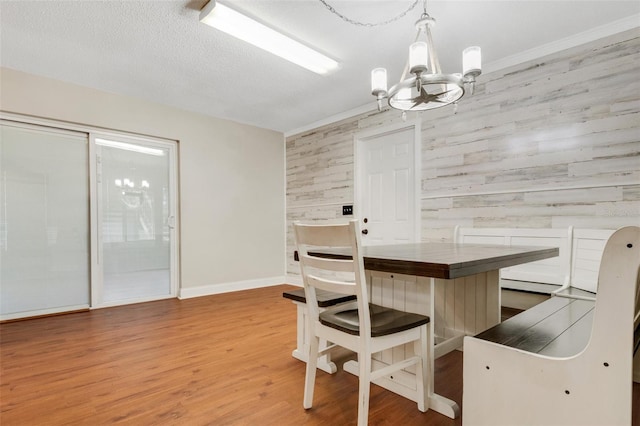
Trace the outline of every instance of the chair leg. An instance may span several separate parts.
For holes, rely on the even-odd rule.
[[[416,397],[419,411],[426,412],[429,408],[429,397],[431,392],[430,385],[430,377],[432,373],[430,371],[430,357],[431,351],[429,350],[428,331],[427,326],[422,326],[420,333],[420,339],[414,342],[414,353],[420,356],[421,360],[416,366],[416,385],[417,393]]]
[[[359,394],[358,417],[357,426],[366,426],[368,423],[369,399],[370,393],[370,377],[372,361],[370,353],[361,353],[358,355],[359,371]]]
[[[307,359],[304,394],[303,406],[306,410],[312,407],[314,390],[318,359],[319,339],[317,336],[310,336],[309,349]]]

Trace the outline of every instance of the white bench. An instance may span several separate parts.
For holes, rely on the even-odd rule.
[[[464,337],[463,425],[513,425],[517,424],[538,425],[631,425],[632,395],[631,377],[634,349],[638,348],[640,335],[638,289],[640,261],[640,227],[626,227],[614,233],[604,251],[599,276],[598,296],[595,301],[555,297],[533,307],[474,337]]]
[[[590,300],[595,300],[595,295],[597,291],[598,275],[603,251],[607,241],[614,231],[613,230],[591,229],[577,229],[573,229],[571,249],[571,269],[570,282],[566,285],[554,291],[552,295],[577,299]]]
[[[455,243],[476,244],[491,244],[554,247],[559,247],[559,256],[552,258],[502,269],[500,273],[500,283],[502,288],[538,293],[549,294],[561,288],[566,288],[570,285],[572,228],[474,228],[456,227],[454,233]]]
[[[456,243],[519,245],[559,247],[559,257],[525,264],[501,270],[501,287],[510,290],[524,291],[585,300],[595,300],[599,267],[604,246],[614,230],[566,228],[473,228],[455,227],[454,236]]]

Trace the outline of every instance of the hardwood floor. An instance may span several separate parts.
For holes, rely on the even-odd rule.
[[[302,407],[304,364],[290,356],[295,346],[296,326],[295,307],[281,295],[290,285],[266,288],[184,300],[168,300],[10,323],[0,325],[0,422],[3,426],[18,425],[95,425],[113,423],[144,425],[346,425],[356,423],[357,377],[342,372],[332,375],[318,371],[314,408],[306,412]],[[420,413],[414,403],[376,386],[372,386],[369,424],[374,425],[461,425],[460,419],[452,420],[432,411]],[[436,361],[436,388],[439,393],[460,403],[462,395],[462,353],[456,351]],[[640,385],[634,386],[634,407],[640,407]],[[636,408],[633,425],[640,425]]]

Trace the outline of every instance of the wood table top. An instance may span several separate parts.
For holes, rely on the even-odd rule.
[[[472,244],[435,243],[416,243],[411,244],[363,246],[364,269],[386,272],[437,278],[452,279],[535,261],[559,256],[559,248],[555,247],[512,246],[498,245]],[[329,251],[324,253],[332,256],[341,257],[339,251]]]

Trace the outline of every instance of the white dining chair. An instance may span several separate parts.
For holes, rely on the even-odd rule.
[[[312,408],[317,359],[338,345],[357,353],[359,369],[359,383],[358,426],[366,425],[368,421],[370,382],[396,371],[415,365],[418,409],[423,412],[429,409],[428,399],[432,392],[429,378],[432,352],[429,342],[429,317],[370,304],[368,298],[358,222],[354,220],[345,224],[329,225],[311,225],[294,223],[295,236],[307,302],[310,340],[305,382],[303,406],[307,409]],[[414,341],[414,354],[399,362],[372,371],[372,354],[387,349],[406,344]],[[316,289],[357,296],[356,301],[320,312],[317,305]],[[319,350],[320,338],[334,344],[323,350]]]

